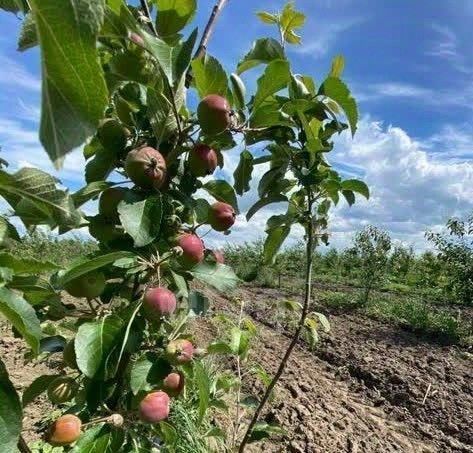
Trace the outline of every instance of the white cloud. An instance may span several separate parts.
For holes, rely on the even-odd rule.
[[[19,63],[3,54],[0,54],[0,86],[5,87],[19,88],[34,92],[39,92],[41,88],[41,80],[29,72]]]

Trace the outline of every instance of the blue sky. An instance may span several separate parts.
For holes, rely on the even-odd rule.
[[[302,32],[303,44],[289,47],[294,72],[309,74],[320,82],[326,74],[333,56],[343,54],[346,60],[345,78],[359,102],[361,117],[359,131],[353,141],[348,135],[339,138],[331,159],[343,173],[363,177],[372,189],[372,199],[351,208],[340,206],[335,210],[332,225],[332,244],[342,246],[348,244],[354,232],[366,224],[375,224],[390,231],[394,238],[422,249],[425,245],[423,234],[425,230],[438,228],[452,215],[465,215],[473,210],[473,66],[472,37],[473,4],[472,0],[446,0],[442,2],[427,0],[317,0],[298,0],[295,5],[307,14],[308,20]],[[37,139],[40,99],[39,55],[37,48],[20,54],[15,50],[20,21],[12,14],[0,13],[0,141],[3,157],[10,161],[13,168],[23,165],[33,165],[52,171],[51,166]],[[275,34],[271,27],[260,23],[254,13],[259,10],[275,11],[284,5],[282,1],[229,0],[210,43],[209,52],[220,60],[229,72],[233,70],[236,61],[246,53],[256,37]],[[265,218],[281,209],[277,206],[261,211],[249,224],[240,216],[230,239],[241,241],[263,237]],[[74,190],[83,184],[83,159],[79,150],[66,159],[64,169],[57,174],[66,186]],[[197,23],[201,31],[214,1],[201,1]],[[227,170],[221,176],[229,178],[238,159],[238,149],[226,154]],[[254,189],[240,201],[243,212],[255,199]],[[249,86],[253,85],[259,71],[249,71],[245,79]],[[223,235],[210,235],[210,242],[221,243],[227,240]],[[295,230],[291,238],[296,241],[300,231]]]

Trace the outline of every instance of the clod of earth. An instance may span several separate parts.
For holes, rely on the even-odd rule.
[[[106,285],[106,281],[105,277],[103,273],[94,271],[83,275],[65,285],[65,289],[71,296],[81,298],[79,297],[84,297],[88,299],[92,299],[97,297],[101,295],[104,290]]]
[[[134,184],[146,190],[157,189],[161,188],[165,182],[167,169],[165,160],[159,151],[149,146],[145,146],[131,151],[127,155],[124,167],[127,174]]]
[[[221,133],[230,127],[231,123],[231,108],[226,98],[215,94],[210,94],[202,99],[198,106],[197,112],[198,120],[202,130],[204,133],[213,135]]]
[[[218,164],[218,160],[216,151],[207,145],[203,144],[198,144],[190,151],[189,156],[189,167],[193,175],[197,177],[201,177],[212,174],[215,170]]]
[[[170,399],[167,393],[163,391],[157,391],[148,394],[140,403],[139,407],[139,411],[140,417],[143,421],[151,423],[157,423],[164,420],[169,416],[170,406]]]
[[[216,202],[210,207],[208,220],[213,229],[217,231],[225,231],[229,229],[234,223],[236,219],[236,213],[233,207],[227,203],[221,202]]]
[[[173,363],[179,364],[183,364],[191,361],[193,357],[194,353],[194,347],[192,343],[188,340],[184,339],[177,339],[179,340],[174,340],[169,343],[166,350],[169,360]]]
[[[57,419],[50,428],[47,438],[49,443],[55,446],[64,446],[74,442],[80,437],[82,422],[78,417],[72,414],[66,414]]]
[[[152,321],[158,321],[163,316],[169,316],[175,311],[177,303],[174,293],[163,287],[155,287],[147,290],[144,296],[143,303],[144,310],[147,318]]]

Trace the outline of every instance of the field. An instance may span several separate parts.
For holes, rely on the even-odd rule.
[[[420,294],[417,289],[387,282],[374,289],[368,302],[364,305],[358,302],[362,289],[355,279],[326,275],[318,273],[313,284],[315,309],[328,317],[331,328],[330,333],[322,333],[317,344],[311,346],[307,334],[299,344],[274,394],[271,406],[264,416],[265,421],[279,423],[286,433],[247,451],[294,452],[473,452],[472,324],[473,309],[468,306],[447,304],[429,294]],[[288,302],[301,300],[302,283],[288,268],[262,269],[251,282],[246,283],[230,294],[222,295],[213,290],[200,288],[212,301],[211,309],[207,316],[194,320],[193,331],[201,347],[220,333],[222,320],[212,314],[220,313],[236,320],[243,307],[243,315],[256,326],[257,334],[253,341],[247,369],[264,369],[263,373],[250,373],[243,392],[253,396],[263,391],[264,374],[272,374],[286,346],[297,316]],[[17,389],[21,392],[39,375],[55,372],[60,364],[53,353],[46,361],[37,360],[25,365],[23,359],[23,342],[13,336],[7,326],[3,324],[0,342],[0,351]],[[72,240],[61,247],[62,255],[53,255],[55,248],[50,238],[38,236],[24,243],[22,253],[32,257],[39,256],[66,263],[73,250],[84,253],[94,249],[94,244]],[[36,442],[54,414],[46,397],[42,396],[35,405],[28,406],[25,418],[25,437],[28,442]],[[226,250],[228,257],[237,268],[248,253],[255,253],[258,244],[246,247],[245,251]],[[218,421],[223,430],[229,430],[228,421],[224,418]],[[69,299],[66,301],[80,306],[81,301]],[[213,358],[213,366],[226,365]],[[319,256],[319,271],[324,266]]]

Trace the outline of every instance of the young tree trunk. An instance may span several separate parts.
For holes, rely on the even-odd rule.
[[[303,308],[299,322],[289,345],[271,382],[267,388],[258,406],[248,427],[244,437],[240,445],[238,452],[243,453],[244,449],[250,438],[251,433],[274,388],[279,380],[284,370],[292,352],[298,341],[305,323],[306,318],[309,312],[311,297],[312,263],[313,259],[314,239],[314,234],[311,215],[312,207],[312,201],[309,196],[309,215],[307,232],[306,253],[305,291]]]

